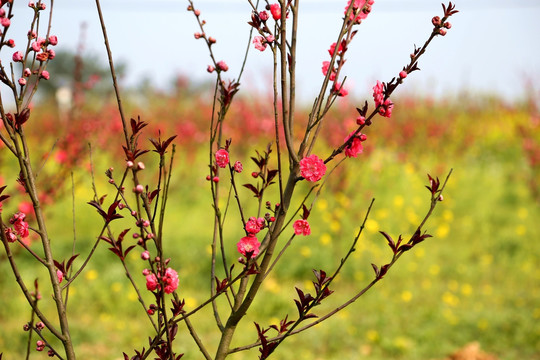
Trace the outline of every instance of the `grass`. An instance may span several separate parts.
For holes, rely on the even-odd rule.
[[[429,114],[437,113],[442,119],[454,118],[456,129],[449,127],[453,140],[444,137],[424,143],[412,140],[410,146],[390,137],[369,137],[376,145],[360,158],[347,161],[347,171],[338,171],[321,195],[310,218],[313,232],[309,237],[296,239],[248,313],[246,320],[235,336],[234,347],[256,341],[255,321],[266,327],[277,322],[287,314],[294,319],[296,311],[293,301],[295,286],[311,292],[312,269],[333,270],[348,247],[372,197],[376,198],[374,209],[352,259],[332,288],[335,292],[314,312],[323,314],[349,298],[373,279],[371,263],[382,264],[390,259],[390,252],[378,231],[385,231],[395,238],[400,234],[409,236],[428,208],[427,173],[443,178],[450,167],[454,169],[442,202],[425,228],[433,237],[406,254],[381,283],[356,302],[325,323],[286,341],[274,356],[279,359],[438,359],[472,341],[479,341],[483,349],[503,359],[540,359],[540,267],[540,229],[538,222],[540,211],[529,184],[534,172],[523,156],[518,131],[511,127],[504,132],[493,120],[494,113],[512,123],[523,124],[527,111],[515,109],[503,114],[492,107],[482,110],[470,108],[462,113],[453,113],[454,107],[442,104],[434,111],[412,107],[407,113],[429,123]],[[89,267],[71,290],[69,304],[73,331],[79,358],[113,360],[144,346],[151,332],[120,265],[106,247],[101,245]],[[211,235],[211,209],[204,167],[195,165],[207,156],[200,150],[189,163],[180,150],[166,229],[166,248],[180,276],[180,296],[185,298],[189,310],[207,297],[210,284],[208,246]],[[21,330],[30,315],[24,300],[12,279],[7,262],[2,257],[0,266],[0,317],[0,349],[6,359],[20,359],[27,334]],[[87,172],[76,173],[77,183],[76,194],[77,251],[86,255],[97,234],[97,213],[85,203],[91,196]],[[65,196],[51,208],[48,215],[54,246],[66,257],[71,253],[72,225],[71,197]],[[45,285],[46,276],[23,251],[17,254],[25,280],[41,279],[42,311],[53,314],[49,291]],[[219,333],[207,308],[192,320],[213,353]],[[185,359],[201,359],[200,355],[185,329],[181,327],[177,344]],[[236,260],[235,244],[240,235],[237,227],[229,226],[226,235],[230,264]],[[138,251],[132,251],[129,261],[140,286],[144,287]],[[120,168],[113,160],[98,157],[95,168],[98,179],[103,180],[103,170],[112,164]],[[234,359],[252,359],[258,357],[256,349],[230,357]],[[250,181],[250,164],[244,160],[244,182]],[[101,180],[97,188],[102,193],[109,191]],[[6,217],[14,204],[7,204],[3,211]],[[415,134],[417,140],[425,136],[425,129]],[[297,196],[301,198],[308,188],[300,188]],[[226,303],[219,303],[223,314],[227,313]],[[407,119],[396,118],[394,127]],[[476,123],[465,127],[473,115]],[[242,196],[248,200],[250,194],[242,189]],[[236,215],[230,211],[232,225]]]

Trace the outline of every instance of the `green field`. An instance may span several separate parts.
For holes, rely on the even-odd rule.
[[[539,114],[533,102],[509,105],[498,99],[480,98],[474,100],[462,98],[444,101],[397,99],[393,119],[383,119],[369,128],[366,152],[356,159],[349,159],[331,177],[314,206],[311,237],[297,237],[235,335],[233,346],[246,345],[258,339],[253,320],[266,327],[287,315],[295,317],[295,286],[312,292],[312,268],[333,271],[347,250],[365,214],[371,198],[375,198],[374,207],[353,257],[332,287],[336,292],[314,311],[322,315],[354,295],[374,278],[371,263],[382,264],[392,256],[380,231],[387,231],[392,237],[409,236],[429,208],[426,173],[443,178],[453,169],[444,197],[425,229],[434,236],[404,255],[384,279],[359,300],[323,324],[285,341],[272,357],[276,359],[441,359],[466,344],[478,340],[483,350],[503,359],[540,359],[540,196],[540,164],[534,161],[540,148]],[[90,265],[71,289],[69,303],[70,319],[79,359],[115,360],[149,344],[150,328],[121,265],[103,243]],[[207,146],[180,133],[166,226],[166,250],[180,276],[179,296],[185,298],[188,310],[208,298],[212,209],[206,174]],[[86,202],[92,198],[90,174],[83,160],[74,171],[76,201],[73,212],[69,172],[62,191],[58,192],[47,213],[53,246],[67,258],[71,253],[75,212],[77,252],[86,255],[98,235],[100,218]],[[24,353],[28,333],[21,331],[31,313],[12,276],[4,253],[0,261],[0,346],[5,359],[20,359]],[[196,113],[188,108],[189,99],[172,103],[172,99],[162,97],[143,110],[132,105],[130,111],[149,121],[160,121],[158,127],[173,133],[190,121],[197,127],[208,108]],[[242,126],[234,123],[241,114],[252,112],[250,100],[242,100],[231,109],[229,134],[233,139],[232,157],[244,161],[243,181],[249,183],[253,164],[249,163],[247,145],[256,144],[261,151],[266,143],[259,128],[250,132],[251,140],[238,140]],[[99,194],[112,193],[103,174],[108,167],[122,168],[123,156],[107,144],[94,147],[93,156]],[[16,256],[25,280],[41,279],[42,309],[51,316],[54,312],[44,271],[22,250]],[[348,117],[354,117],[354,104],[342,104],[332,115],[337,127],[323,129],[328,134],[318,151],[324,154],[347,133]],[[209,308],[191,320],[212,353],[220,338]],[[186,328],[181,326],[176,348],[185,354],[184,359],[202,359]],[[235,226],[226,227],[230,264],[238,257],[235,246],[242,232]],[[0,158],[1,175],[5,184],[14,189],[16,170],[7,158]],[[42,127],[36,126],[34,140],[40,153],[53,142],[37,142],[37,135],[48,132],[53,119],[42,118]],[[128,263],[144,289],[143,264],[135,250]],[[19,197],[15,196],[3,208],[4,221],[15,211]],[[230,359],[256,359],[257,349],[234,355]],[[61,172],[61,166],[50,159],[46,166],[47,175]],[[110,121],[105,110],[86,111],[89,120],[100,111],[105,116],[97,121]],[[244,188],[240,193],[246,200],[252,195]],[[299,187],[298,199],[309,189]],[[87,158],[84,140],[79,150]],[[227,309],[225,302],[220,304],[224,317]],[[231,224],[238,214],[230,210]],[[247,210],[256,211],[254,201]],[[32,358],[47,357],[34,352]],[[340,130],[336,140],[331,134]],[[152,162],[148,154],[148,169]]]

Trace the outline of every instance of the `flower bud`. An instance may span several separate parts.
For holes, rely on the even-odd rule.
[[[144,189],[144,187],[140,184],[136,186],[133,190],[133,192],[140,194],[143,193]]]
[[[432,24],[435,26],[440,26],[441,24],[441,20],[439,16],[436,16],[432,18]]]
[[[452,26],[450,22],[445,22],[443,26],[447,29],[450,29]]]
[[[214,72],[215,68],[211,65],[208,65],[207,70],[208,73],[210,73]]]
[[[440,30],[439,28],[439,33],[441,36],[445,36],[447,32],[445,29],[441,28]]]
[[[402,79],[406,78],[407,77],[407,73],[406,71],[402,71],[399,73],[399,77]]]

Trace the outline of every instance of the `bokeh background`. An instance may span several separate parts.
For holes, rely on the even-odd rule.
[[[411,74],[393,98],[395,105],[392,119],[379,119],[368,129],[364,152],[358,159],[350,159],[331,176],[311,215],[312,236],[296,240],[268,282],[234,341],[237,346],[257,340],[252,320],[266,326],[295,315],[294,286],[311,291],[312,269],[333,270],[350,244],[372,197],[377,199],[354,257],[334,286],[335,293],[317,310],[321,315],[349,298],[372,279],[371,263],[382,264],[392,257],[379,231],[386,231],[394,237],[410,235],[428,208],[427,173],[442,178],[453,168],[444,199],[425,228],[433,237],[405,255],[388,276],[365,296],[326,323],[285,342],[275,355],[278,359],[442,359],[474,341],[497,359],[540,359],[540,253],[538,220],[540,213],[540,91],[538,87],[540,47],[535,22],[540,14],[538,1],[457,1],[459,12],[451,20],[453,26],[445,38],[438,38],[419,63],[422,71]],[[165,245],[180,276],[180,294],[190,309],[206,299],[210,287],[208,246],[210,242],[211,198],[208,190],[206,141],[211,104],[212,76],[205,71],[209,62],[206,47],[192,37],[197,23],[182,1],[112,1],[102,4],[114,56],[118,63],[127,114],[150,122],[146,137],[178,135]],[[123,168],[121,125],[107,75],[107,63],[97,16],[92,1],[56,0],[52,31],[60,37],[56,59],[50,63],[51,81],[42,84],[27,127],[36,168],[44,163],[39,179],[55,248],[63,257],[70,257],[74,235],[77,253],[87,254],[97,235],[98,214],[85,203],[92,198],[92,167],[99,195],[113,192],[103,174],[108,167]],[[371,89],[376,80],[387,81],[400,72],[415,44],[421,45],[431,31],[431,17],[442,12],[438,1],[377,1],[349,50],[345,69],[349,96],[338,100],[326,123],[317,151],[327,155],[354,128],[357,106],[371,100]],[[93,262],[70,291],[73,330],[81,359],[117,359],[146,345],[150,330],[120,265],[104,245],[99,247]],[[269,92],[271,55],[252,49],[240,90],[225,125],[225,136],[233,139],[231,158],[245,163],[241,183],[252,182],[250,156],[266,147],[273,124]],[[298,70],[299,124],[306,118],[322,77],[320,66],[336,33],[345,2],[307,0],[300,10],[305,12],[300,24]],[[230,79],[237,75],[248,40],[249,5],[239,1],[197,1],[208,35],[216,37],[215,54],[228,63]],[[31,316],[10,272],[5,255],[0,259],[0,349],[6,359],[20,359],[28,335],[21,329]],[[0,147],[0,185],[7,184],[12,198],[3,206],[5,216],[28,206],[16,179],[15,164]],[[24,39],[31,14],[25,3],[16,2],[10,35]],[[207,311],[192,320],[206,342],[217,342],[218,332]],[[16,254],[26,281],[47,277],[21,248]],[[201,358],[188,334],[177,344],[188,360]],[[230,225],[227,229],[230,263],[236,258],[235,245],[243,230]],[[135,250],[129,260],[134,274],[139,274],[144,265]],[[48,288],[42,285],[42,309],[53,312]],[[241,190],[248,210],[257,211],[249,190]],[[257,350],[232,356],[235,360],[257,358]],[[150,154],[144,160],[149,170],[158,163]],[[118,225],[118,230],[134,226],[127,221]],[[145,181],[155,181],[151,171],[147,171]],[[12,54],[2,53],[2,59],[7,62]],[[88,143],[93,147],[91,164]],[[143,275],[138,280],[144,289]]]

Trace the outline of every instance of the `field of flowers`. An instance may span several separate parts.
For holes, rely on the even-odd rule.
[[[368,284],[372,276],[371,263],[387,262],[390,256],[382,230],[394,237],[411,234],[428,207],[427,173],[442,178],[453,168],[443,202],[425,228],[434,236],[403,258],[384,280],[350,307],[309,334],[290,338],[274,356],[280,359],[441,359],[466,344],[477,340],[484,350],[502,359],[540,359],[540,226],[540,114],[535,99],[509,105],[501,99],[464,95],[448,100],[419,99],[405,96],[396,99],[393,118],[380,120],[368,129],[364,152],[357,158],[348,159],[347,169],[339,167],[321,192],[311,216],[312,235],[293,241],[292,249],[281,261],[288,265],[275,272],[263,290],[274,295],[272,303],[260,296],[248,314],[266,317],[266,326],[277,323],[286,314],[295,314],[294,286],[311,287],[312,269],[339,262],[353,238],[373,197],[376,202],[351,262],[334,285],[336,292],[322,306],[330,309],[346,299],[353,284]],[[110,167],[122,167],[125,160],[119,141],[122,126],[113,102],[79,100],[75,108],[67,112],[44,100],[32,110],[30,136],[41,159],[39,181],[43,189],[42,202],[49,205],[50,232],[54,246],[70,256],[74,236],[78,252],[87,253],[95,240],[98,215],[86,202],[92,199],[92,177],[100,196],[112,191],[103,172]],[[212,212],[207,175],[207,137],[211,95],[180,78],[174,90],[167,93],[152,91],[127,101],[128,114],[148,122],[155,137],[178,134],[167,227],[166,247],[179,265],[180,297],[185,292],[186,308],[193,308],[207,297],[212,282],[208,275]],[[135,294],[111,252],[102,244],[89,268],[83,273],[84,281],[70,289],[73,334],[81,359],[115,359],[146,342],[147,324],[136,316],[140,311]],[[255,168],[246,150],[256,144],[264,151],[274,122],[265,95],[240,98],[232,106],[223,133],[234,142],[230,155],[244,162],[243,183],[248,183]],[[5,359],[17,359],[26,345],[26,335],[21,329],[30,316],[24,300],[11,276],[5,255],[0,257],[0,287],[0,347]],[[325,144],[317,152],[328,153],[355,125],[355,101],[340,100],[323,129]],[[17,187],[15,165],[0,156],[0,186]],[[215,325],[203,322],[211,311],[198,313],[194,319],[207,340],[219,339]],[[201,358],[193,343],[187,338],[180,346],[186,360]],[[257,340],[253,324],[234,339],[239,345]],[[4,203],[3,212],[11,213],[27,205],[15,196]],[[21,266],[26,280],[47,276],[39,269]],[[144,268],[135,250],[128,259],[136,274]],[[232,358],[256,359],[256,348]],[[296,115],[299,123],[308,116],[308,107]],[[241,233],[230,230],[225,236],[238,240]],[[20,256],[31,262],[30,255],[20,250]],[[248,189],[241,189],[242,197],[252,196]],[[51,296],[47,289],[42,289],[43,296]],[[143,160],[151,167],[151,157]]]

